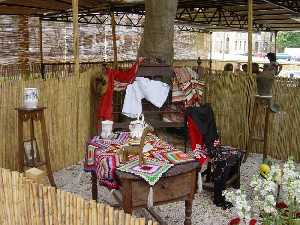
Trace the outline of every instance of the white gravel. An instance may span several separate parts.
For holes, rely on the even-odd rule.
[[[233,210],[231,209],[225,211],[220,208],[215,206],[212,201],[212,192],[204,191],[201,193],[197,193],[193,202],[193,210],[192,219],[193,225],[227,225],[229,220],[235,216]],[[54,173],[55,181],[58,187],[62,189],[79,195],[86,199],[91,199],[91,185],[90,174],[83,171],[82,163],[77,164]],[[155,207],[155,208],[169,225],[183,224],[184,218],[184,202],[178,202]],[[258,154],[253,154],[248,157],[246,162],[241,165],[241,184],[245,190],[249,193],[249,186],[252,176],[257,173],[259,165],[262,161],[262,155]],[[98,186],[98,201],[113,205],[117,205],[110,192],[106,188]],[[149,215],[143,210],[135,210],[134,213],[137,216],[143,216],[149,219]]]

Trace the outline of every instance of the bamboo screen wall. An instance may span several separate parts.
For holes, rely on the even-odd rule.
[[[39,19],[34,17],[30,18],[23,16],[0,16],[0,64],[11,64],[29,62],[40,62],[40,42]],[[81,62],[94,61],[106,61],[113,60],[112,34],[110,25],[83,24],[79,24],[79,32],[80,58]],[[43,33],[42,37],[44,62],[53,62],[72,61],[73,50],[72,23],[53,22],[49,21],[42,21],[42,27]],[[188,32],[175,32],[175,57],[179,59],[196,58],[199,56],[207,57],[208,49],[207,34],[200,34]],[[142,29],[138,27],[122,26],[117,26],[116,33],[118,49],[118,60],[136,59],[136,54],[142,33]],[[127,20],[130,22],[128,18],[123,18],[122,21]],[[135,22],[134,18],[130,18]],[[109,18],[107,23],[110,23]]]
[[[137,218],[129,214],[125,214],[122,210],[118,210],[113,208],[108,205],[96,203],[95,201],[88,201],[74,194],[50,187],[35,183],[17,172],[13,172],[0,168],[0,225],[50,225],[48,224],[55,225],[146,225],[146,221],[145,218]],[[157,225],[157,222],[147,221],[147,225]]]
[[[223,144],[245,148],[248,140],[250,119],[252,116],[252,112],[254,100],[254,96],[256,93],[256,85],[255,78],[241,74],[223,75],[220,73],[216,73],[212,76],[208,77],[208,100],[213,106],[216,117],[216,123],[221,132]],[[280,112],[271,115],[270,119],[269,140],[269,154],[274,157],[280,159],[286,159],[291,156],[300,161],[300,149],[299,147],[300,141],[299,137],[300,133],[299,125],[300,127],[300,96],[299,79],[294,79],[290,80],[288,79],[278,78],[274,84],[273,90],[274,102],[278,103],[281,108]],[[257,129],[256,136],[262,136],[264,119],[263,109],[260,109]],[[262,144],[256,144],[251,151],[254,152],[262,153]]]
[[[94,133],[95,96],[91,92],[91,81],[94,75],[100,72],[87,72],[78,77],[72,76],[68,77],[42,80],[38,79],[27,81],[21,80],[0,82],[0,167],[16,169],[16,155],[18,147],[17,138],[17,116],[15,108],[22,105],[23,87],[37,87],[41,92],[40,104],[47,107],[46,114],[46,121],[50,143],[50,155],[53,169],[57,170],[77,162],[83,158],[84,146],[87,139]],[[256,89],[254,79],[241,74],[237,75],[222,75],[218,71],[211,76],[207,76],[208,86],[208,101],[212,103],[216,116],[217,125],[221,132],[223,144],[245,148],[248,139],[249,127],[253,104],[253,98]],[[284,159],[292,155],[298,160],[300,160],[299,140],[300,130],[299,108],[300,104],[300,92],[298,80],[279,79],[275,82],[274,93],[274,99],[281,107],[281,112],[271,116],[271,124],[269,136],[269,154],[276,158]],[[252,152],[261,152],[262,146],[258,144]],[[264,121],[261,113],[259,121]],[[37,136],[40,137],[38,128]],[[258,132],[262,132],[262,126]]]
[[[16,161],[16,154],[18,149],[17,128],[17,113],[14,109],[23,105],[23,91],[25,87],[35,87],[39,89],[40,93],[39,104],[48,108],[45,111],[46,123],[49,139],[50,157],[54,171],[79,161],[83,158],[85,143],[92,134],[95,126],[94,118],[95,110],[94,94],[91,93],[91,79],[100,72],[98,68],[89,70],[78,77],[59,78],[42,80],[36,79],[27,81],[23,80],[0,82],[0,167],[15,169],[17,168]],[[40,127],[38,123],[35,127],[38,145],[41,151],[42,143],[40,139]],[[25,127],[24,131],[29,131],[29,127]]]

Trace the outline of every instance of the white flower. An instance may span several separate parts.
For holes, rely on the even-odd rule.
[[[253,189],[253,194],[254,194],[252,202],[253,206],[252,209],[248,201],[245,193],[243,190],[231,191],[224,191],[223,193],[227,200],[231,202],[234,206],[237,213],[241,219],[245,221],[249,221],[251,217],[255,215],[260,216],[266,214],[273,220],[271,224],[275,222],[275,218],[278,218],[276,214],[281,212],[276,210],[276,200],[279,190],[282,192],[283,201],[290,206],[296,206],[293,204],[297,204],[296,208],[299,208],[300,200],[300,175],[298,170],[297,172],[293,160],[288,160],[282,168],[278,165],[273,165],[267,177],[263,178],[260,176],[253,176],[250,185]],[[280,189],[277,188],[280,183]]]
[[[273,165],[271,168],[269,175],[269,179],[271,179],[277,183],[280,184],[281,182],[282,174],[282,170],[279,165]]]
[[[262,185],[262,182],[258,175],[254,175],[256,176],[253,176],[252,181],[251,179],[250,185],[253,189],[254,188],[255,193],[256,192],[260,190]]]
[[[276,203],[275,201],[275,197],[272,195],[268,195],[265,197],[265,201],[263,203],[263,210],[267,213],[276,213],[277,211],[275,207]]]
[[[237,212],[237,213],[241,219],[249,219],[251,214],[250,212],[251,210],[250,204],[248,203],[246,194],[243,191],[239,190],[234,191],[236,192],[230,191],[225,191],[224,190],[223,195],[225,195],[226,200],[230,201],[234,206]]]

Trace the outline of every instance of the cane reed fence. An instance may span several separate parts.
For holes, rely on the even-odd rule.
[[[85,200],[79,196],[62,190],[36,183],[17,172],[12,172],[8,170],[0,168],[0,225],[147,225],[157,225],[157,223],[150,220],[148,221],[144,218],[137,218],[129,214],[125,214],[122,210],[115,209],[108,205],[97,203],[91,200]]]
[[[44,80],[40,79],[22,80],[10,80],[0,83],[0,167],[17,170],[17,162],[16,157],[18,149],[18,143],[17,124],[18,122],[16,108],[23,105],[23,92],[25,87],[36,87],[39,91],[39,105],[47,107],[45,111],[46,124],[48,133],[49,141],[50,157],[53,170],[58,170],[79,161],[83,158],[85,143],[92,135],[95,135],[95,107],[96,109],[95,95],[92,91],[91,83],[94,77],[100,73],[98,67],[94,69],[92,68],[78,77],[73,76],[67,77],[53,78]],[[40,152],[42,152],[41,132],[39,124],[35,124],[37,143],[40,148]],[[25,124],[24,132],[27,140],[29,128],[28,124]]]
[[[0,80],[18,80],[24,78],[30,78],[28,79],[37,78],[57,78],[73,76],[74,67],[74,63],[70,62],[53,62],[45,63],[41,64],[32,62],[27,65],[24,70],[24,65],[18,64],[14,64],[0,65]],[[212,70],[215,71],[215,70],[219,71],[223,70],[225,63],[232,63],[235,69],[239,63],[237,62],[217,60],[212,60]],[[175,60],[174,63],[175,66],[186,66],[194,68],[198,67],[197,66],[197,60]],[[80,62],[80,71],[83,72],[92,67],[102,65],[103,62]],[[296,64],[282,64],[283,70],[292,71],[298,71],[300,68],[300,63]],[[131,66],[134,62],[132,59],[127,61],[119,61],[118,64],[119,68],[127,68]],[[210,66],[208,59],[202,59],[202,66],[208,70]],[[112,67],[113,62],[110,61],[106,62],[107,66]],[[241,65],[247,62],[240,62]],[[44,74],[44,76],[41,75]]]
[[[225,75],[217,72],[207,77],[208,89],[207,95],[208,101],[212,104],[215,114],[217,126],[221,130],[222,138],[222,143],[225,144],[245,148],[247,144],[249,135],[250,124],[252,117],[252,112],[254,101],[254,97],[256,93],[256,86],[255,77],[241,74],[229,74]],[[300,151],[299,147],[300,141],[299,137],[300,133],[300,94],[299,79],[277,78],[274,83],[273,92],[273,102],[279,104],[281,110],[277,113],[271,114],[270,119],[268,154],[274,158],[285,159],[292,155],[296,160],[300,161]],[[263,108],[260,108],[258,114],[259,119],[256,126],[255,135],[262,137],[263,133],[264,117],[264,113]],[[256,143],[250,151],[253,152],[262,153],[262,143]]]
[[[50,155],[53,170],[58,170],[75,163],[83,158],[85,143],[91,136],[96,134],[95,127],[95,109],[97,104],[91,83],[96,75],[100,74],[100,66],[97,65],[86,72],[82,73],[80,77],[65,76],[66,72],[58,73],[56,77],[51,75],[44,80],[40,79],[22,80],[8,80],[0,83],[0,167],[17,169],[17,164],[16,156],[18,147],[17,134],[17,115],[15,108],[22,105],[23,91],[24,87],[37,87],[40,91],[40,104],[46,106],[45,116],[49,139]],[[246,148],[249,132],[249,125],[252,114],[253,102],[256,91],[255,79],[242,74],[224,74],[214,70],[211,75],[206,76],[208,88],[207,95],[208,100],[213,106],[218,127],[221,131],[222,137],[222,143],[239,147]],[[289,156],[294,156],[296,160],[300,160],[299,146],[300,126],[299,110],[300,106],[300,91],[298,79],[292,79],[278,78],[273,86],[274,101],[281,106],[280,112],[272,115],[270,119],[269,146],[269,154],[276,158],[285,159]],[[258,127],[258,135],[262,135],[263,115],[263,110],[259,115],[261,123]],[[258,144],[250,151],[261,153],[262,145]],[[38,146],[42,146],[40,138],[40,130],[36,128]],[[128,67],[132,62],[125,62],[119,65],[124,68]],[[87,65],[82,70],[93,66]]]

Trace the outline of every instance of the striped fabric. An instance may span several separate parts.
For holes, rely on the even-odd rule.
[[[198,74],[191,69],[192,68],[181,67],[179,68],[174,68],[175,76],[174,80],[173,81],[172,98],[172,102],[175,103],[181,102],[186,106],[184,107],[194,106],[200,103],[204,92],[205,84],[204,82],[198,80]]]
[[[95,158],[100,154],[108,150],[109,147],[110,149],[112,145],[116,145],[117,146],[125,144],[128,141],[129,137],[129,132],[121,132],[117,135],[116,139],[108,140],[110,139],[103,139],[102,140],[100,136],[94,136],[87,144],[85,158],[85,162],[84,167],[85,171],[90,171],[95,170]]]

